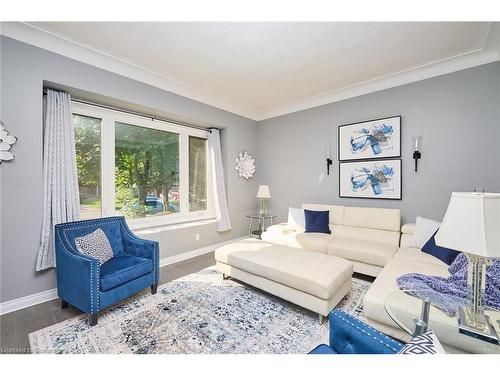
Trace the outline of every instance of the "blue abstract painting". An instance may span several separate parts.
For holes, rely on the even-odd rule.
[[[340,197],[347,197],[370,198],[401,199],[401,160],[378,160],[380,161],[358,162],[348,162],[340,163],[340,171],[339,175],[340,183]]]
[[[376,158],[395,157],[400,156],[400,116],[394,117],[339,126],[339,160],[351,160]]]

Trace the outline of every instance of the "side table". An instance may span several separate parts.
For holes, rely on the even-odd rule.
[[[456,317],[449,317],[442,311],[431,304],[432,300],[437,299],[432,295],[440,293],[433,291],[426,291],[427,298],[422,298],[415,296],[411,290],[395,290],[386,296],[384,302],[385,311],[394,323],[404,331],[413,337],[415,337],[429,330],[433,330],[442,344],[453,347],[458,348],[467,352],[478,353],[491,353],[500,354],[500,345],[469,336],[459,332],[459,325]],[[498,333],[500,331],[500,311],[486,307],[484,312],[489,316]]]
[[[261,239],[262,232],[265,231],[268,226],[273,225],[273,219],[276,218],[276,215],[270,214],[249,214],[245,216],[249,219],[249,230],[248,237],[250,238],[257,235],[257,238]]]

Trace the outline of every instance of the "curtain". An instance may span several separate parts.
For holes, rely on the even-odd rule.
[[[224,171],[223,169],[220,138],[220,133],[218,129],[212,129],[208,135],[208,143],[209,155],[211,163],[213,192],[214,192],[214,208],[217,221],[216,228],[218,232],[222,232],[230,230],[231,226],[226,196],[225,187]]]
[[[79,195],[76,164],[75,142],[72,121],[70,95],[66,93],[48,89],[45,101],[45,112],[43,152],[43,174],[44,180],[43,215],[41,233],[41,240],[35,269],[39,271],[56,266],[55,261],[54,238],[54,226],[59,223],[75,221],[79,219]]]

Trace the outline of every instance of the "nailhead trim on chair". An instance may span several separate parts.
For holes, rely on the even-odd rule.
[[[76,222],[58,224],[59,226],[66,227],[63,231],[66,242],[69,244],[70,242],[66,235],[66,230],[74,230],[93,227],[100,223],[109,223],[119,221],[121,227],[126,235],[132,239],[154,244],[153,255],[153,266],[154,280],[155,284],[159,284],[159,271],[156,266],[156,260],[159,259],[159,246],[157,241],[146,240],[136,237],[124,223],[124,218],[121,216],[102,218]],[[97,284],[96,296],[96,302],[97,306],[94,306],[94,290],[93,286],[94,274],[94,262],[90,259],[86,257],[80,256],[67,249],[58,232],[59,241],[64,249],[68,252],[70,256],[86,260],[91,262],[91,275],[90,280],[91,302],[91,314],[92,314],[99,310],[100,302],[100,269],[98,266],[95,271]],[[79,225],[76,223],[83,223],[84,221],[87,225]]]
[[[99,310],[100,302],[100,268],[97,266],[95,272],[94,269],[94,262],[86,257],[79,256],[68,250],[61,239],[59,238],[61,244],[64,249],[72,256],[90,261],[91,261],[90,273],[90,300],[91,314],[93,314]],[[75,230],[85,228],[95,227],[99,223],[108,223],[118,221],[122,222],[123,218],[121,217],[114,217],[110,218],[104,218],[88,220],[85,221],[86,225],[78,225],[79,222],[63,223],[58,225],[65,228],[63,231],[66,242],[69,244],[70,242],[66,235],[66,230]],[[94,290],[93,284],[93,280],[97,281],[96,282],[96,290]],[[94,306],[94,292],[96,299],[96,306]],[[95,273],[95,278],[94,275],[94,271]]]
[[[68,254],[68,255],[78,259],[84,260],[90,262],[90,271],[91,275],[90,280],[90,289],[91,293],[90,295],[91,313],[94,313],[94,305],[93,300],[94,302],[94,290],[92,281],[93,279],[93,266],[95,262],[89,257],[86,257],[75,254],[66,247],[60,236],[60,233],[57,233],[58,240],[60,243],[62,247]],[[64,231],[64,236],[66,241],[69,243],[69,241],[67,237],[65,232]],[[99,294],[97,294],[97,304],[99,307]],[[97,276],[99,276],[99,273],[97,273]]]
[[[352,316],[352,320],[354,320],[359,323],[359,325],[355,325],[350,321],[346,320],[343,316],[338,313],[334,311],[332,313],[346,323],[366,334],[372,338],[376,341],[396,352],[397,352],[401,349],[399,348],[395,348],[389,345],[385,342],[381,340],[376,337],[371,333],[368,331],[372,331],[373,333],[380,334],[380,332],[379,332],[372,327],[364,323],[358,319]],[[398,344],[396,341],[388,337],[387,337],[389,340],[396,344]]]

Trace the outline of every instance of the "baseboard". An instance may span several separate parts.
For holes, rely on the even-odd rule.
[[[57,299],[58,297],[56,288],[45,291],[19,298],[4,302],[0,304],[0,315],[2,315],[39,304],[52,300]],[[223,245],[240,240],[247,237],[242,237],[220,243],[219,243],[172,256],[160,259],[160,267],[172,264],[211,252]]]
[[[244,236],[246,237],[241,237],[231,240],[211,245],[201,248],[196,249],[191,251],[185,252],[168,257],[160,259],[160,267],[164,267],[164,266],[176,263],[198,256],[214,251],[219,247],[230,243],[238,241],[248,237]]]
[[[4,302],[0,304],[0,315],[6,314],[15,311],[22,309],[58,298],[57,291],[56,287],[53,289],[49,290],[30,295],[12,300]]]

